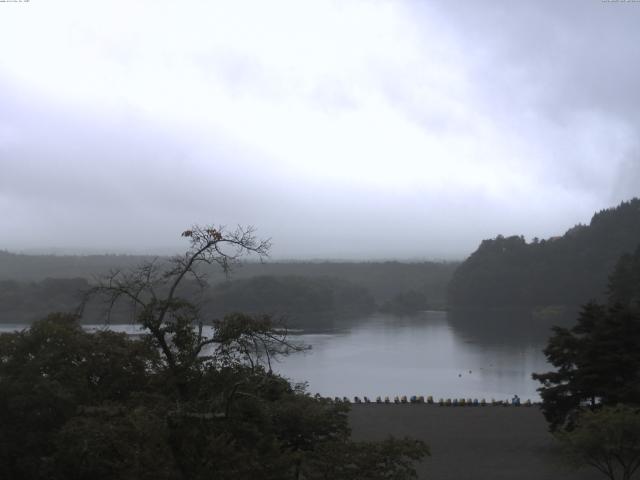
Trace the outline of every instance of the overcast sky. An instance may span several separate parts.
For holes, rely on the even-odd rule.
[[[142,251],[181,250],[180,232],[192,224],[251,224],[273,241],[273,258],[382,258],[415,259],[464,258],[484,239],[506,234],[544,237],[559,235],[578,222],[588,223],[593,212],[640,194],[640,2],[588,0],[330,1],[96,1],[32,0],[27,3],[0,2],[0,247],[14,251],[58,248],[97,251]]]

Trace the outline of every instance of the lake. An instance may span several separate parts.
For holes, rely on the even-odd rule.
[[[505,399],[517,394],[522,399],[538,400],[538,383],[531,379],[532,372],[544,372],[550,369],[542,352],[548,337],[549,327],[527,324],[523,327],[514,327],[513,322],[499,316],[457,315],[453,318],[447,312],[426,312],[407,317],[379,314],[373,315],[345,330],[328,333],[298,335],[296,338],[312,346],[311,352],[294,355],[282,361],[276,368],[281,374],[295,381],[308,381],[310,392],[328,396],[366,396],[431,395],[435,398],[468,398]]]
[[[289,356],[274,365],[274,370],[295,382],[308,381],[308,391],[326,396],[366,396],[370,398],[400,395],[432,395],[436,400],[440,398],[480,398],[504,400],[516,394],[523,400],[539,400],[536,389],[540,385],[531,379],[532,372],[544,372],[550,369],[542,352],[549,335],[549,326],[521,314],[507,313],[453,313],[430,311],[410,316],[376,314],[354,321],[340,329],[321,333],[304,333],[292,335],[293,339],[312,346],[310,351]],[[112,329],[134,333],[137,327],[130,325],[113,325]],[[25,327],[22,325],[0,325],[0,331],[9,331]],[[94,325],[87,328],[100,328]]]

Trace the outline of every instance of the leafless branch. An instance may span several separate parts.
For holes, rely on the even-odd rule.
[[[242,256],[254,254],[262,259],[268,255],[270,240],[257,239],[254,228],[239,226],[230,231],[223,226],[196,226],[181,233],[190,242],[187,252],[163,262],[156,258],[129,271],[114,270],[99,279],[84,295],[79,311],[80,314],[92,297],[100,297],[106,305],[108,322],[117,304],[124,302],[128,304],[136,320],[148,329],[160,347],[170,367],[174,367],[178,360],[172,349],[172,343],[178,333],[183,332],[182,340],[193,338],[191,362],[195,362],[205,346],[215,343],[215,339],[204,338],[202,331],[202,321],[193,305],[178,297],[178,289],[187,277],[193,278],[201,290],[206,287],[206,275],[197,268],[201,263],[219,265],[226,275]],[[192,333],[195,325],[199,325],[197,334]]]

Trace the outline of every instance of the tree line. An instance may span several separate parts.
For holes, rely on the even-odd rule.
[[[433,307],[427,296],[423,291],[412,290],[400,292],[387,301],[377,304],[372,294],[366,288],[345,279],[325,276],[262,275],[253,277],[225,280],[203,287],[191,278],[180,283],[180,294],[191,302],[196,303],[205,315],[220,318],[227,314],[239,311],[252,314],[266,313],[285,319],[289,326],[298,328],[331,329],[378,311],[399,314],[410,314]],[[48,278],[38,282],[18,282],[14,280],[0,281],[0,322],[11,323],[29,323],[53,311],[74,312],[81,299],[81,292],[90,288],[92,284],[85,278],[57,279]],[[95,307],[84,312],[83,321],[97,323],[104,321],[105,310]],[[115,323],[131,322],[131,313],[125,309],[114,309],[110,314],[109,321]]]
[[[414,262],[384,261],[277,261],[270,259],[260,263],[248,258],[240,262],[234,270],[233,280],[242,280],[254,277],[266,276],[273,277],[301,277],[308,278],[325,277],[341,279],[366,289],[373,297],[377,304],[381,304],[401,293],[413,290],[423,292],[428,298],[431,304],[443,306],[446,301],[446,287],[459,262],[418,261]],[[83,278],[92,281],[95,276],[106,274],[111,270],[135,268],[139,264],[153,261],[155,256],[117,255],[29,255],[12,253],[0,250],[0,281],[7,280],[23,283],[40,282],[46,278],[59,279]],[[212,285],[226,281],[224,273],[212,267],[206,265],[201,268],[207,275]],[[159,261],[165,261],[169,257],[159,257]]]
[[[145,334],[135,339],[108,330],[88,334],[80,327],[78,315],[52,314],[23,331],[0,335],[0,477],[18,479],[158,479],[177,480],[208,479],[364,479],[371,480],[416,478],[414,463],[430,453],[426,445],[419,440],[391,438],[378,442],[354,442],[350,437],[347,405],[309,396],[302,385],[293,385],[270,369],[275,358],[306,349],[290,340],[286,331],[267,315],[230,314],[219,320],[211,320],[193,303],[182,296],[180,286],[188,280],[201,287],[207,284],[200,265],[217,265],[226,272],[243,254],[265,255],[270,245],[256,238],[251,229],[239,229],[230,232],[214,227],[195,227],[182,233],[191,246],[186,253],[161,264],[148,261],[133,269],[113,271],[86,290],[82,304],[103,303],[109,311],[120,305],[130,308]],[[206,335],[204,326],[213,326],[213,334]]]
[[[230,313],[240,311],[253,314],[266,313],[285,319],[290,326],[300,327],[331,328],[341,318],[363,316],[375,311],[376,305],[372,295],[364,288],[344,280],[328,277],[260,276],[243,279],[223,281],[203,288],[191,278],[181,282],[179,290],[183,297],[198,305],[205,316],[220,317]],[[23,283],[9,280],[0,281],[0,322],[13,323],[28,323],[53,311],[74,312],[81,300],[81,292],[91,288],[92,283],[82,278],[68,279],[46,279],[40,282]],[[105,311],[97,306],[84,311],[83,322],[99,323],[105,320]],[[109,321],[115,323],[131,322],[131,313],[126,309],[115,309],[110,312]]]
[[[529,243],[521,236],[505,237],[501,235],[491,240],[484,240],[475,252],[457,268],[448,286],[448,303],[454,307],[535,307],[555,305],[577,306],[589,299],[602,300],[607,283],[607,278],[621,255],[633,251],[640,242],[640,199],[634,198],[613,208],[600,211],[593,216],[589,225],[577,225],[566,232],[563,236],[544,240],[534,239]]]
[[[612,480],[618,479],[629,480],[640,467],[640,348],[640,245],[634,253],[621,256],[609,279],[606,303],[590,301],[583,306],[575,324],[571,328],[555,327],[544,352],[549,362],[555,369],[550,372],[533,374],[533,378],[542,384],[539,390],[543,402],[542,409],[551,429],[562,443],[570,458],[578,464],[590,465]]]

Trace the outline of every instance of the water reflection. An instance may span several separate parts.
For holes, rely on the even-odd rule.
[[[305,355],[288,358],[278,365],[276,370],[295,381],[309,381],[309,391],[327,396],[430,395],[436,397],[469,397],[505,399],[516,393],[522,398],[538,399],[537,382],[531,381],[531,373],[550,369],[542,352],[548,336],[549,324],[526,323],[526,319],[488,314],[427,312],[410,317],[376,314],[348,330],[334,333],[300,335],[296,337],[311,345],[313,350]]]
[[[543,320],[525,312],[485,312],[481,311],[447,312],[431,311],[412,316],[399,317],[387,314],[376,314],[363,319],[356,319],[342,329],[329,332],[292,335],[293,339],[312,346],[312,351],[293,355],[274,365],[275,370],[296,382],[308,381],[310,392],[328,396],[357,396],[431,395],[435,397],[505,399],[517,394],[523,399],[539,399],[536,389],[540,385],[531,379],[531,373],[550,370],[542,352],[550,332],[549,328],[554,323],[568,324],[574,320],[570,317]],[[132,334],[140,333],[138,325],[111,325],[111,329]],[[26,325],[0,325],[0,331],[20,330]],[[86,325],[89,330],[105,326]]]
[[[470,343],[475,342],[485,345],[519,349],[523,346],[545,344],[551,332],[551,326],[556,325],[571,325],[577,316],[571,311],[561,312],[552,316],[541,316],[530,310],[516,309],[484,310],[474,309],[448,311],[448,321],[459,336],[463,337]]]

